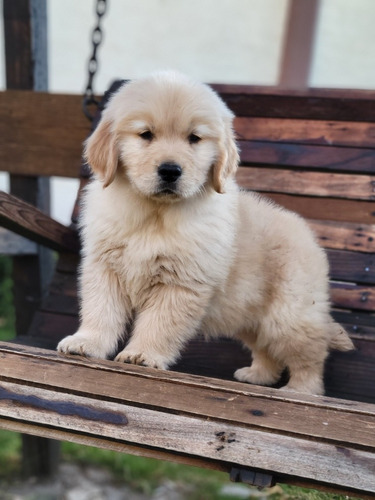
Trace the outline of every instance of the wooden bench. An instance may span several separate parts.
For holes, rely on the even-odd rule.
[[[233,479],[263,486],[278,481],[336,490],[370,499],[375,493],[375,174],[375,92],[362,91],[311,90],[306,92],[289,92],[268,88],[228,85],[213,85],[236,115],[235,126],[241,151],[241,164],[237,178],[242,187],[256,190],[306,217],[328,253],[331,269],[331,292],[335,318],[348,329],[356,346],[356,351],[345,353],[332,352],[326,364],[326,397],[312,397],[234,382],[232,376],[235,369],[248,363],[248,353],[237,343],[223,338],[206,344],[200,337],[189,344],[177,365],[169,372],[57,354],[53,349],[61,338],[75,331],[78,324],[77,288],[78,240],[74,229],[61,226],[34,208],[9,195],[0,195],[0,221],[4,227],[58,251],[59,257],[49,291],[35,313],[29,331],[17,338],[17,343],[0,343],[0,427],[33,435],[88,444],[110,449],[228,471]],[[82,141],[88,133],[88,123],[81,113],[79,96],[54,95],[24,91],[0,92],[0,169],[22,176],[78,176]]]

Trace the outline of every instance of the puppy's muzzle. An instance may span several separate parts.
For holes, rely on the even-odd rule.
[[[172,163],[162,163],[158,168],[158,175],[164,187],[173,187],[173,183],[174,185],[182,175],[182,168],[178,164]]]

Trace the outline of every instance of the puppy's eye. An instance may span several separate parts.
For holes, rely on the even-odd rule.
[[[153,133],[149,130],[147,130],[143,132],[138,135],[143,139],[147,141],[151,141],[154,137]]]
[[[197,135],[193,133],[189,135],[188,139],[190,144],[195,144],[201,141],[201,137],[200,137]]]

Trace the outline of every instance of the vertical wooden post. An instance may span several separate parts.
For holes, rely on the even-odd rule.
[[[6,85],[8,89],[29,90],[47,90],[48,86],[47,51],[47,13],[46,0],[3,0],[5,49]],[[18,336],[27,335],[33,316],[40,302],[49,282],[53,269],[52,253],[45,248],[39,247],[36,255],[14,257],[13,264],[14,294],[16,313],[16,331]],[[23,436],[23,468],[25,475],[44,476],[53,474],[57,468],[59,449],[59,443],[45,439],[28,436]],[[50,198],[49,193],[49,180],[32,176],[24,176],[10,175],[10,182],[11,193],[49,213]]]
[[[316,28],[316,24],[320,0],[289,0],[289,6],[287,23],[280,69],[279,86],[291,89],[303,89],[308,87]]]

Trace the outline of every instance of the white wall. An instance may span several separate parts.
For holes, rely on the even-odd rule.
[[[98,90],[103,91],[113,78],[134,78],[158,69],[173,68],[205,81],[213,81],[264,84],[273,84],[277,81],[279,59],[287,4],[287,0],[110,0],[108,12],[103,18],[104,40],[99,53],[100,69],[96,86]],[[81,91],[86,81],[86,67],[90,46],[91,29],[94,21],[93,2],[72,0],[48,0],[50,29],[50,86],[53,91]]]
[[[375,89],[375,0],[322,0],[319,18],[311,76],[310,85],[320,87],[335,87]]]

